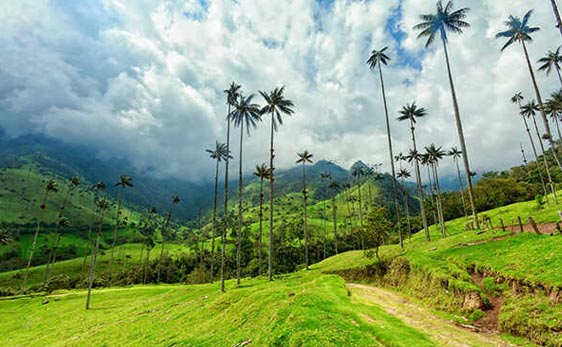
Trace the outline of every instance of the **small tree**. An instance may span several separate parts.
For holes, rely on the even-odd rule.
[[[378,260],[380,260],[379,253],[379,249],[385,242],[388,237],[388,231],[393,229],[394,227],[393,223],[387,218],[387,210],[384,208],[373,208],[367,215],[365,228],[362,228],[363,236],[367,249],[365,253],[367,257],[372,257],[373,251]]]

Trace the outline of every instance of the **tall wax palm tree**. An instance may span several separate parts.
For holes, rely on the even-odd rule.
[[[117,234],[120,222],[120,218],[123,200],[123,191],[128,187],[133,187],[132,178],[127,175],[121,175],[119,182],[115,183],[114,187],[119,187],[119,195],[117,208],[116,213],[112,244],[109,263],[107,280],[109,284],[111,280],[113,258],[114,260],[114,249],[116,244],[117,238]]]
[[[561,34],[562,34],[562,22],[556,1],[557,0],[550,0],[553,10],[557,24],[556,25],[558,28]]]
[[[437,207],[440,225],[441,229],[442,237],[446,237],[446,232],[443,213],[441,194],[439,180],[438,167],[439,161],[443,159],[446,154],[446,152],[442,150],[442,147],[438,147],[434,144],[432,144],[425,148],[427,154],[429,159],[429,163],[433,173],[434,185],[436,190],[437,198]]]
[[[521,116],[532,119],[543,157],[544,166],[546,171],[548,184],[550,186],[551,192],[553,195],[554,203],[557,204],[556,190],[553,183],[550,168],[548,161],[546,157],[547,153],[545,150],[540,133],[539,129],[536,122],[536,113],[539,112],[539,106],[532,100],[521,107]]]
[[[411,175],[409,171],[405,169],[401,168],[397,174],[397,178],[401,179],[401,187],[404,204],[405,208],[407,224],[408,228],[408,237],[411,238],[411,235],[412,231],[410,221],[409,206],[406,187],[405,180],[406,180],[411,177]]]
[[[530,129],[528,125],[527,117],[521,115],[522,107],[522,103],[524,98],[521,92],[517,92],[511,99],[512,103],[517,104],[519,109],[519,113],[518,116],[523,120],[524,126],[528,136],[531,145],[535,160],[535,163],[537,167],[537,170],[545,198],[546,198],[548,194],[545,182],[540,165],[540,163],[536,148]]]
[[[48,279],[56,261],[56,255],[62,236],[60,232],[60,227],[64,226],[69,223],[64,222],[65,218],[65,210],[67,205],[70,201],[73,192],[80,184],[80,179],[77,175],[70,178],[70,184],[64,197],[63,202],[60,207],[59,211],[58,220],[55,227],[55,239],[49,255],[48,261],[45,268],[45,280]]]
[[[144,247],[147,251],[145,260],[143,268],[143,284],[146,284],[148,279],[148,271],[150,256],[151,251],[155,246],[154,238],[156,230],[156,219],[155,217],[157,213],[156,208],[152,207],[149,211],[148,217],[139,227],[141,235],[144,237]]]
[[[270,207],[269,211],[270,215],[269,226],[269,249],[268,272],[269,281],[273,280],[272,273],[273,238],[274,194],[274,168],[273,164],[274,158],[274,133],[282,123],[282,116],[289,116],[295,113],[293,101],[285,98],[284,93],[285,87],[278,87],[269,93],[260,91],[260,93],[264,99],[266,104],[261,110],[262,114],[269,114],[271,118],[270,149],[270,165],[269,167],[271,176],[270,181]]]
[[[333,224],[334,240],[334,244],[335,254],[338,254],[338,245],[337,224],[337,210],[336,199],[337,193],[341,188],[340,184],[336,181],[335,182],[334,180],[330,182],[329,187],[333,192],[332,203],[332,210]]]
[[[422,15],[420,17],[423,22],[414,27],[415,30],[420,30],[419,38],[427,38],[426,45],[426,49],[434,42],[436,34],[440,36],[443,46],[447,68],[449,81],[453,103],[455,120],[461,148],[467,181],[469,198],[473,215],[474,226],[479,229],[479,224],[473,189],[470,166],[468,156],[457,97],[453,80],[447,45],[448,41],[447,32],[452,32],[458,34],[462,34],[464,28],[470,27],[469,23],[465,21],[467,14],[470,10],[469,8],[463,8],[453,11],[453,3],[449,0],[444,7],[441,0],[436,3],[437,13]]]
[[[37,241],[41,226],[40,215],[37,218],[37,224],[33,240],[30,251],[26,268],[22,282],[22,292],[26,293],[25,292],[26,288],[26,284],[33,256],[36,246]],[[58,187],[58,183],[52,179],[46,182],[43,198],[40,207],[40,212],[44,211],[47,207],[46,203],[49,193],[54,192],[58,192],[59,188]]]
[[[240,284],[241,258],[241,236],[243,224],[243,209],[242,205],[243,201],[243,172],[242,168],[243,158],[243,144],[244,126],[246,126],[246,131],[249,136],[250,132],[250,128],[255,128],[261,120],[261,110],[259,105],[251,102],[255,95],[253,94],[245,98],[242,94],[231,115],[231,118],[235,127],[240,127],[239,169],[239,185],[238,198],[239,202],[238,215],[237,250],[237,284]]]
[[[537,69],[540,71],[545,71],[548,76],[554,68],[556,72],[559,80],[562,86],[562,78],[560,70],[561,70],[562,58],[560,51],[562,47],[558,47],[556,51],[549,51],[546,56],[537,61],[542,65]]]
[[[215,247],[215,239],[217,236],[216,227],[217,205],[218,183],[219,166],[222,161],[225,161],[231,157],[227,150],[227,145],[220,143],[216,140],[216,145],[214,149],[206,149],[206,152],[210,154],[210,158],[214,159],[216,163],[215,166],[214,193],[213,215],[212,220],[212,227],[211,256],[211,282],[213,282],[214,274]]]
[[[229,156],[226,157],[225,164],[224,198],[223,221],[223,229],[221,232],[221,291],[225,293],[225,270],[226,248],[226,235],[229,222],[227,222],[229,214],[228,211],[228,196],[229,192],[228,188],[229,176]],[[230,136],[231,114],[232,108],[237,105],[240,94],[241,86],[233,82],[232,82],[229,89],[225,90],[227,97],[227,103],[228,111],[226,119],[227,125],[226,153],[231,153],[230,146]]]
[[[529,165],[526,156],[525,151],[523,147],[522,143],[520,143],[520,150],[522,155],[525,171],[526,169],[527,175],[528,173],[529,180],[532,180],[532,176],[530,171],[529,169]]]
[[[536,80],[535,74],[531,62],[528,52],[526,42],[532,42],[531,34],[533,34],[541,29],[538,27],[530,27],[528,22],[534,10],[530,10],[524,15],[523,19],[510,15],[505,24],[508,28],[508,30],[496,34],[496,38],[507,38],[508,40],[502,48],[501,51],[503,51],[514,43],[517,42],[521,43],[535,93],[546,133],[545,136],[548,139],[552,153],[558,167],[562,170],[562,166],[556,154],[556,150],[554,141],[552,137],[550,126],[547,118],[542,99]]]
[[[84,252],[82,267],[81,269],[80,282],[82,282],[83,274],[85,270],[87,257],[90,251],[90,246],[92,246],[93,248],[92,232],[94,225],[96,213],[98,196],[100,191],[105,191],[106,187],[105,183],[103,181],[99,181],[89,189],[94,192],[94,197],[92,201],[91,215],[89,224],[88,233],[88,242]]]
[[[462,151],[461,151],[456,147],[452,147],[450,151],[449,150],[448,155],[452,157],[456,167],[457,172],[457,176],[459,184],[459,188],[461,195],[461,200],[463,207],[463,211],[465,218],[468,214],[467,213],[466,203],[464,193],[464,186],[461,175],[459,164],[459,160],[462,156]]]
[[[397,222],[400,246],[403,248],[403,240],[401,226],[401,221],[400,208],[398,200],[398,191],[396,179],[396,172],[393,158],[394,156],[393,151],[392,140],[389,117],[384,80],[382,72],[382,65],[387,65],[390,59],[385,52],[389,47],[385,47],[380,50],[373,50],[370,57],[367,62],[368,66],[372,69],[378,68],[378,71],[380,80],[385,114],[386,126],[388,142],[392,176],[393,180],[394,203],[397,216]]]
[[[92,254],[90,267],[88,281],[88,288],[86,302],[86,309],[90,309],[90,304],[91,290],[94,282],[95,270],[97,262],[97,258],[101,236],[104,214],[105,211],[108,210],[111,204],[109,200],[105,198],[102,198],[97,201],[97,206],[99,210],[99,218],[98,227],[95,244],[92,250]]]
[[[172,197],[172,204],[169,210],[166,214],[164,218],[163,223],[161,230],[161,249],[160,256],[158,264],[157,278],[156,282],[159,283],[160,281],[163,259],[166,238],[169,237],[168,233],[168,229],[169,225],[175,206],[180,203],[180,198],[175,193]]]
[[[404,106],[399,112],[399,116],[397,119],[400,121],[409,121],[412,138],[413,146],[413,153],[417,154],[417,149],[415,137],[415,126],[417,117],[418,118],[424,117],[428,114],[424,107],[419,108],[414,101],[412,104]],[[420,210],[422,218],[422,222],[425,232],[426,241],[430,241],[430,237],[425,210],[424,203],[424,198],[422,186],[420,170],[419,165],[419,160],[416,158],[413,159],[418,189],[418,194],[420,205]]]
[[[263,210],[264,194],[263,190],[264,186],[264,181],[270,179],[270,171],[264,162],[263,164],[256,166],[256,170],[254,173],[255,176],[259,178],[260,182],[259,205],[259,222],[258,241],[258,245],[259,275],[262,275],[262,263],[263,241]]]
[[[302,164],[303,174],[303,214],[305,243],[305,261],[306,269],[309,270],[309,259],[308,252],[309,242],[308,238],[307,217],[307,201],[306,176],[306,164],[314,162],[312,160],[313,154],[309,153],[307,149],[301,153],[297,153],[299,159],[295,162],[298,164]]]
[[[350,207],[350,199],[349,192],[351,188],[351,183],[347,182],[342,185],[344,195],[344,199],[346,203],[347,212],[346,221],[345,226],[346,224],[346,231],[350,232],[348,231],[348,225],[352,227],[353,227],[353,221],[352,217],[354,213],[354,212]]]

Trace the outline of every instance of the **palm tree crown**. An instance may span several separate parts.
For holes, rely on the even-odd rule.
[[[411,175],[409,171],[405,169],[402,169],[398,172],[397,177],[402,179],[406,179],[411,177]]]
[[[517,92],[511,99],[512,104],[513,103],[520,104],[524,99],[524,97],[522,93],[521,92]]]
[[[427,115],[427,111],[422,106],[421,108],[417,106],[415,102],[413,102],[413,103],[409,105],[403,106],[402,110],[399,111],[400,116],[396,119],[400,121],[409,120],[413,123],[416,123],[416,118],[418,118],[423,117]]]
[[[207,148],[205,152],[210,153],[210,158],[214,159],[220,162],[224,160],[226,160],[227,156],[228,155],[228,158],[230,159],[234,158],[230,155],[227,154],[227,145],[217,142],[214,150],[208,149]]]
[[[121,175],[120,177],[120,181],[115,184],[114,186],[120,186],[121,188],[132,187],[133,187],[132,179],[130,176],[126,175]]]
[[[464,8],[454,11],[452,1],[448,1],[444,7],[441,0],[437,1],[437,12],[433,14],[428,14],[420,15],[420,19],[424,21],[414,26],[414,30],[421,30],[421,31],[417,38],[423,38],[427,37],[426,48],[430,46],[434,42],[436,33],[439,33],[443,41],[447,42],[447,30],[457,34],[461,34],[463,28],[467,28],[471,25],[464,21],[470,9],[468,8]]]
[[[456,147],[452,147],[450,151],[446,154],[456,159],[459,159],[462,155],[462,151],[461,151]]]
[[[313,154],[309,153],[308,150],[305,150],[305,151],[301,153],[297,153],[297,154],[299,158],[296,162],[298,164],[312,163],[313,162],[312,160]]]
[[[234,123],[234,127],[238,127],[245,124],[247,133],[249,134],[250,128],[254,128],[257,126],[257,122],[261,121],[261,113],[259,104],[252,103],[252,99],[256,96],[253,93],[251,96],[245,97],[241,95],[239,101],[236,105],[234,110],[230,116]]]
[[[540,71],[546,71],[546,74],[549,75],[553,68],[558,71],[559,71],[561,66],[560,65],[562,62],[562,56],[560,53],[561,46],[555,51],[549,51],[546,56],[538,60],[538,63],[542,64],[539,68]]]
[[[284,97],[284,87],[277,87],[272,91],[268,94],[262,91],[259,92],[265,100],[266,104],[261,110],[261,113],[264,114],[271,113],[273,116],[273,125],[275,130],[277,130],[278,126],[282,124],[282,119],[281,114],[288,115],[294,114],[294,103]]]
[[[253,174],[257,177],[261,179],[269,179],[271,176],[269,168],[267,167],[265,163],[260,164],[262,165],[256,165],[256,170]]]
[[[539,107],[534,100],[531,100],[531,101],[521,107],[521,112],[519,113],[523,116],[528,118],[533,117],[537,114],[536,113],[540,111]]]
[[[446,152],[441,148],[443,147],[438,147],[434,144],[429,145],[431,146],[425,147],[425,148],[429,163],[431,163],[437,165],[440,159],[441,160],[446,154]]]
[[[385,47],[380,50],[374,50],[372,51],[370,56],[366,63],[372,69],[373,69],[379,64],[387,65],[390,60],[390,59],[385,53],[385,52],[388,48],[389,47]]]
[[[240,93],[241,86],[236,84],[235,82],[232,82],[229,88],[229,89],[224,90],[224,92],[227,96],[227,104],[233,106],[237,104]]]
[[[531,27],[527,24],[534,10],[529,10],[524,16],[522,20],[518,17],[510,15],[505,23],[508,28],[508,30],[496,34],[496,38],[508,38],[508,40],[501,50],[503,51],[515,42],[519,42],[532,41],[530,34],[535,33],[541,29],[538,27]]]

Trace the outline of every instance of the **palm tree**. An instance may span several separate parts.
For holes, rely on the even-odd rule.
[[[261,110],[259,105],[252,103],[252,101],[255,95],[253,94],[247,97],[240,95],[240,99],[230,117],[233,122],[235,127],[240,127],[239,169],[239,190],[238,194],[239,206],[238,212],[237,255],[237,284],[240,284],[241,258],[241,236],[243,224],[243,211],[242,207],[243,199],[243,172],[242,168],[243,158],[243,143],[244,127],[246,124],[246,131],[249,137],[250,132],[250,128],[255,128],[261,120]]]
[[[414,101],[412,104],[404,106],[399,112],[400,116],[396,119],[399,121],[404,121],[409,120],[410,124],[410,128],[412,137],[413,147],[413,153],[417,155],[417,148],[415,138],[415,126],[417,117],[418,118],[424,117],[428,114],[424,107],[419,108]],[[430,236],[425,211],[424,202],[424,198],[422,186],[420,170],[419,165],[419,161],[417,158],[413,158],[414,166],[415,170],[418,189],[418,194],[420,205],[420,209],[422,218],[422,222],[425,232],[426,241],[430,241]]]
[[[330,182],[329,187],[333,192],[332,203],[333,226],[334,238],[334,244],[335,254],[338,254],[338,246],[337,225],[337,210],[336,199],[337,193],[341,188],[340,184],[336,181],[334,180]]]
[[[38,215],[37,220],[37,224],[36,229],[30,251],[26,268],[22,282],[22,292],[26,293],[25,292],[26,288],[26,284],[33,256],[35,250],[38,237],[40,231],[41,225],[40,217]],[[40,211],[44,211],[47,207],[46,202],[49,193],[54,192],[58,192],[59,188],[58,189],[58,184],[55,180],[51,179],[46,183],[42,202],[40,206]]]
[[[265,163],[256,166],[256,170],[253,175],[257,176],[260,180],[259,206],[259,222],[258,241],[258,245],[259,275],[262,275],[262,259],[263,243],[262,239],[263,233],[263,205],[264,195],[263,191],[264,185],[264,180],[270,179],[270,172]]]
[[[156,226],[157,222],[155,217],[157,213],[156,208],[152,207],[149,211],[148,218],[139,226],[139,230],[141,234],[144,238],[144,247],[146,248],[147,252],[143,269],[143,284],[147,284],[148,274],[148,270],[150,258],[150,254],[151,250],[155,247],[154,234],[155,236]],[[142,260],[142,252],[141,254],[141,262]]]
[[[467,212],[466,204],[464,194],[464,183],[463,185],[459,164],[459,159],[460,159],[462,155],[462,151],[461,151],[456,147],[452,147],[450,151],[446,154],[452,157],[456,167],[457,172],[457,176],[459,184],[459,189],[461,194],[461,198],[463,209],[463,213],[465,217],[468,215]]]
[[[425,201],[427,209],[433,214],[433,224],[437,226],[440,220],[438,216],[437,206],[436,201],[436,190],[434,186],[434,182],[432,174],[432,168],[429,155],[426,153],[422,153],[424,154],[420,154],[420,161],[421,165],[427,167],[427,177],[429,188],[429,195],[428,193],[430,199]]]
[[[427,38],[426,48],[430,46],[434,41],[437,34],[439,34],[443,45],[447,68],[454,110],[455,120],[461,148],[467,181],[468,187],[469,198],[473,215],[474,224],[476,228],[479,228],[479,224],[476,206],[474,197],[471,173],[467,151],[457,98],[452,75],[447,46],[448,39],[447,34],[448,31],[458,34],[463,34],[463,28],[470,28],[470,24],[464,21],[470,8],[463,8],[453,11],[453,3],[449,0],[444,7],[441,0],[439,0],[436,6],[438,11],[434,14],[420,15],[423,22],[414,27],[415,30],[421,30],[419,38]]]
[[[156,282],[158,283],[160,282],[161,272],[163,262],[163,258],[166,238],[168,237],[168,228],[175,206],[180,203],[180,199],[178,195],[174,194],[172,197],[172,204],[164,219],[162,228],[161,229],[161,239],[162,237],[161,246],[161,250],[158,265],[157,279]]]
[[[120,223],[120,218],[123,200],[123,192],[125,188],[129,187],[133,187],[132,178],[127,175],[120,175],[120,181],[115,184],[115,187],[119,186],[119,195],[117,208],[116,213],[112,244],[109,263],[107,280],[110,284],[111,278],[112,267],[114,255],[114,249],[116,244],[118,228]]]
[[[560,53],[561,47],[558,47],[556,51],[549,51],[546,56],[538,60],[538,63],[543,64],[537,69],[540,71],[545,71],[548,76],[553,68],[556,72],[558,77],[561,84],[562,84],[562,77],[560,72],[562,60],[562,56]]]
[[[48,279],[54,265],[56,261],[56,255],[62,236],[60,232],[60,227],[65,226],[69,223],[65,222],[60,222],[66,220],[64,214],[66,206],[70,201],[71,196],[73,192],[80,184],[80,179],[77,175],[70,178],[70,184],[69,188],[66,193],[60,208],[58,217],[59,221],[57,223],[55,227],[55,241],[51,249],[45,269],[45,280]]]
[[[229,154],[226,158],[225,163],[225,175],[224,190],[223,229],[221,233],[221,292],[225,292],[225,270],[226,248],[226,236],[228,225],[227,221],[228,217],[228,197],[229,167],[229,162],[231,150],[230,149],[230,140],[231,108],[236,106],[237,103],[240,96],[240,92],[241,86],[233,82],[232,82],[228,90],[224,90],[227,96],[228,113],[226,118],[227,122],[226,152]]]
[[[86,264],[87,256],[90,251],[90,245],[93,244],[91,237],[93,227],[96,213],[97,201],[98,195],[100,191],[104,191],[106,189],[106,185],[103,181],[99,181],[99,182],[93,185],[90,189],[94,192],[94,196],[91,216],[89,225],[88,234],[88,242],[84,252],[83,262],[82,264],[80,278],[80,282],[82,282],[83,274]]]
[[[284,97],[284,87],[278,87],[269,93],[269,94],[262,91],[259,92],[265,100],[266,105],[262,108],[261,113],[264,114],[270,114],[271,118],[270,149],[270,165],[269,167],[271,176],[270,181],[270,198],[269,249],[268,273],[269,281],[273,280],[272,279],[273,234],[274,196],[274,168],[273,164],[274,158],[274,133],[282,123],[282,116],[289,116],[294,114],[294,102]]]
[[[405,169],[401,168],[397,175],[397,178],[401,179],[402,187],[401,187],[403,199],[405,207],[406,217],[408,229],[408,235],[410,239],[411,237],[411,233],[412,233],[410,221],[409,206],[406,187],[405,182],[405,180],[411,177],[411,175],[409,171]]]
[[[346,224],[346,229],[349,233],[348,226],[348,225],[352,227],[353,227],[353,221],[352,217],[355,211],[350,208],[350,203],[351,199],[349,195],[350,194],[349,192],[351,188],[351,183],[347,182],[342,185],[344,195],[344,199],[346,203],[347,211],[346,221],[345,226]]]
[[[532,180],[532,176],[530,170],[529,171],[529,166],[522,143],[520,143],[520,149],[522,156],[525,170],[527,173],[530,181]]]
[[[442,150],[442,147],[438,147],[434,144],[429,145],[431,146],[425,147],[426,153],[428,157],[429,165],[432,169],[434,184],[436,190],[437,196],[437,210],[441,229],[442,237],[444,238],[446,237],[446,233],[443,214],[441,195],[439,180],[438,170],[438,166],[439,162],[446,154],[446,152]]]
[[[309,153],[307,149],[301,153],[297,153],[299,158],[296,162],[296,164],[302,164],[303,174],[303,218],[304,224],[305,248],[305,261],[306,269],[309,270],[309,262],[308,249],[309,243],[308,239],[307,218],[307,200],[306,177],[306,163],[312,163],[313,154]]]
[[[522,107],[522,102],[524,98],[521,92],[517,92],[511,99],[512,103],[518,104],[519,112],[518,116],[520,116],[523,121],[525,129],[529,138],[530,143],[532,148],[539,177],[545,198],[548,195],[544,179],[541,168],[539,164],[540,163],[535,144],[527,121],[527,117],[521,115]]]
[[[527,64],[537,99],[539,109],[543,120],[544,126],[546,132],[545,136],[549,141],[553,156],[558,166],[562,171],[562,165],[557,156],[554,142],[552,137],[549,123],[547,118],[542,99],[536,80],[527,49],[526,42],[532,42],[531,34],[540,30],[540,27],[531,27],[527,24],[534,10],[529,10],[524,16],[522,20],[518,17],[510,15],[505,24],[508,28],[508,30],[496,34],[496,38],[508,38],[508,40],[502,48],[501,51],[503,51],[514,43],[516,42],[520,42],[523,48],[524,54]]]
[[[553,184],[549,165],[544,147],[540,133],[539,129],[536,122],[536,114],[539,110],[539,106],[534,102],[536,101],[532,100],[521,107],[521,116],[532,119],[541,150],[543,154],[543,161],[547,176],[547,180],[553,195],[554,203],[557,204],[557,200],[556,191]]]
[[[104,212],[109,209],[110,205],[111,205],[109,200],[105,198],[102,198],[97,201],[97,206],[99,210],[99,218],[98,227],[95,244],[92,250],[92,255],[89,274],[88,283],[88,287],[86,303],[86,309],[90,309],[90,304],[91,290],[93,285],[98,252],[102,230],[103,220],[104,216]]]
[[[370,57],[367,62],[368,66],[372,69],[378,68],[379,76],[380,80],[385,114],[386,126],[389,150],[392,175],[393,179],[394,201],[395,208],[397,216],[397,221],[399,236],[400,247],[403,248],[403,240],[401,226],[401,221],[400,208],[398,200],[398,192],[396,178],[395,180],[396,174],[393,157],[394,157],[393,152],[392,140],[389,117],[384,81],[382,71],[382,65],[387,65],[390,58],[384,53],[389,47],[385,47],[380,50],[373,50]]]
[[[557,23],[556,27],[557,26],[561,34],[562,34],[562,22],[556,1],[554,0],[550,0]]]
[[[227,150],[227,145],[220,143],[216,140],[216,145],[214,150],[206,149],[206,152],[210,154],[210,158],[214,159],[216,163],[215,177],[214,188],[214,200],[213,211],[212,224],[213,232],[212,230],[211,261],[211,283],[213,282],[214,272],[215,247],[216,229],[217,202],[218,186],[218,177],[220,162],[224,160],[225,161],[231,157]]]

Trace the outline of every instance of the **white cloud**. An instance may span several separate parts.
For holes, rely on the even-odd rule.
[[[402,42],[395,42],[385,27],[399,4],[393,0],[362,1],[340,0],[328,9],[312,0],[272,1],[251,0],[227,1],[90,0],[78,2],[17,1],[0,4],[0,62],[0,124],[13,136],[34,131],[96,147],[101,155],[129,159],[138,169],[195,180],[211,172],[212,164],[203,150],[213,145],[216,138],[224,142],[226,109],[223,91],[232,80],[242,84],[246,94],[286,84],[288,97],[296,102],[297,114],[289,118],[276,136],[277,162],[282,167],[293,165],[297,151],[307,148],[318,158],[328,158],[349,166],[356,160],[388,163],[384,118],[378,78],[368,70],[365,62],[371,49],[388,45],[393,59],[385,73],[396,153],[410,147],[409,127],[394,120],[397,110],[403,105],[415,100],[429,110],[429,116],[419,122],[417,133],[420,146],[431,142],[448,147],[458,143],[442,49],[439,42],[427,51],[411,28],[417,23],[419,14],[433,12],[434,4],[425,0],[403,0],[400,27],[406,35]],[[515,45],[503,53],[498,52],[502,44],[493,37],[509,13],[520,15],[534,7],[533,24],[544,26],[529,49],[534,61],[560,43],[549,4],[543,1],[464,1],[454,5],[472,7],[468,20],[473,25],[463,36],[451,35],[449,44],[452,64],[473,170],[480,171],[503,168],[520,163],[519,142],[527,144],[509,97],[519,89],[532,99],[528,74],[520,49]],[[269,129],[268,117],[245,141],[245,166],[250,170],[256,163],[267,162]],[[544,96],[559,87],[555,78],[537,74]],[[408,57],[421,57],[421,71],[398,63]],[[453,162],[446,162],[441,165],[445,172],[453,172]],[[236,154],[239,133],[234,129],[232,143]],[[397,58],[399,48],[407,57]]]

